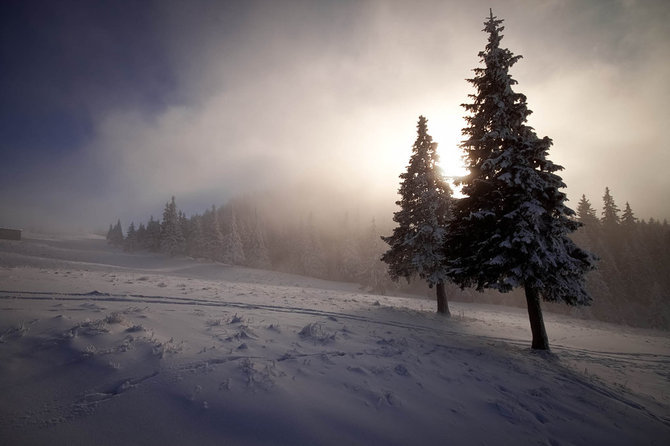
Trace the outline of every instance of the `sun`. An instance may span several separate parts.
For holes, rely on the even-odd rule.
[[[455,179],[467,175],[468,171],[465,166],[462,158],[463,152],[459,146],[463,138],[461,129],[466,125],[462,117],[446,117],[442,116],[431,119],[429,123],[429,132],[433,136],[433,140],[438,143],[437,151],[440,159],[438,163],[441,169],[443,174],[452,185]],[[455,192],[459,191],[455,188]]]
[[[460,188],[453,185],[456,179],[469,173],[462,160],[463,152],[459,146],[463,138],[461,130],[466,125],[464,119],[460,116],[451,116],[444,110],[434,107],[425,114],[428,118],[428,133],[437,144],[437,153],[439,157],[438,166],[452,188],[455,197],[461,198]],[[411,155],[412,145],[416,139],[416,131],[410,132],[407,122],[407,117],[403,115],[392,121],[393,125],[384,126],[385,129],[391,128],[391,131],[385,130],[375,134],[371,140],[375,146],[383,148],[383,152],[370,153],[369,163],[377,167],[376,172],[383,172],[383,179],[378,182],[386,187],[389,180],[396,184],[398,173],[406,171]],[[394,175],[388,175],[391,171]]]

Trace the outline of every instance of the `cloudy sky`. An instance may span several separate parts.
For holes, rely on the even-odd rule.
[[[566,168],[562,173],[573,208],[584,193],[598,209],[607,185],[621,209],[627,200],[640,218],[670,218],[670,146],[666,135],[670,119],[670,3],[650,0],[360,1],[48,1],[41,2],[6,0],[0,4],[0,226],[81,230],[103,230],[119,216],[125,224],[159,214],[171,194],[188,214],[244,193],[321,183],[358,202],[393,202],[399,175],[408,161],[420,113],[429,118],[429,131],[439,143],[445,172],[457,175],[464,103],[472,91],[467,81],[487,38],[481,30],[490,5],[505,24],[503,45],[524,57],[511,71],[534,113],[529,120],[539,135],[553,138],[552,159]]]

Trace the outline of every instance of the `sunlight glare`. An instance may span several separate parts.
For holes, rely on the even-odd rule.
[[[447,179],[453,188],[455,196],[460,196],[460,188],[454,186],[453,182],[457,178],[467,175],[468,171],[465,167],[462,157],[464,152],[459,147],[462,137],[461,129],[465,126],[464,120],[460,117],[446,117],[447,119],[434,118],[429,123],[430,127],[429,131],[433,137],[433,140],[438,143],[438,154],[440,158],[439,164],[443,174]]]

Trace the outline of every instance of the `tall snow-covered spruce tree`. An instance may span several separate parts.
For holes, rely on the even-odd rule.
[[[398,225],[391,236],[381,238],[391,247],[381,258],[387,263],[390,276],[395,281],[402,277],[408,280],[417,275],[422,279],[426,280],[430,287],[436,287],[438,313],[450,315],[445,289],[445,282],[447,278],[446,257],[442,247],[445,241],[447,222],[450,217],[451,197],[451,189],[442,176],[437,165],[438,157],[436,150],[437,145],[427,131],[427,119],[420,115],[417,128],[418,135],[413,147],[407,171],[399,175],[402,181],[399,190],[400,200],[395,203],[402,209],[394,213],[394,220]]]
[[[473,286],[480,291],[486,288],[507,292],[517,287],[524,287],[532,334],[532,349],[549,350],[549,345],[541,311],[540,296],[547,301],[561,301],[571,305],[588,305],[592,300],[585,290],[583,275],[595,265],[592,255],[576,246],[567,235],[581,226],[566,203],[566,195],[559,190],[566,186],[556,172],[563,169],[548,159],[548,151],[553,142],[548,137],[540,138],[526,122],[530,114],[525,95],[512,91],[516,83],[508,71],[521,57],[500,46],[503,23],[491,13],[483,28],[488,35],[488,43],[479,56],[485,67],[474,68],[474,78],[467,80],[475,87],[475,94],[468,95],[472,102],[463,105],[467,112],[467,126],[463,131],[465,139],[461,145],[465,152],[466,166],[471,172],[460,181],[464,197],[456,202],[445,246],[450,258],[448,273],[451,279],[462,287]]]

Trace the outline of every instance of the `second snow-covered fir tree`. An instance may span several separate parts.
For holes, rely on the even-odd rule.
[[[402,277],[409,281],[414,275],[426,280],[430,287],[436,287],[438,313],[450,315],[445,288],[447,277],[446,257],[443,248],[447,224],[450,217],[451,197],[452,193],[450,187],[441,174],[438,164],[437,144],[433,142],[427,128],[427,119],[420,115],[417,127],[417,138],[412,149],[412,154],[406,171],[400,175],[401,183],[399,190],[400,200],[395,203],[400,206],[400,210],[394,213],[394,221],[398,224],[391,236],[381,238],[391,247],[382,255],[382,260],[387,263],[390,276],[394,281]]]
[[[466,166],[470,172],[461,182],[464,197],[456,202],[446,246],[450,257],[449,277],[461,286],[473,286],[480,290],[491,287],[505,293],[517,287],[523,287],[525,291],[532,334],[532,348],[547,350],[549,346],[540,305],[540,297],[548,301],[562,301],[570,305],[589,304],[591,300],[584,287],[584,274],[593,267],[593,257],[575,245],[567,236],[581,225],[573,218],[574,212],[565,204],[566,196],[560,189],[566,186],[556,172],[563,169],[548,159],[548,151],[553,141],[546,137],[540,139],[526,122],[531,112],[527,107],[525,95],[513,91],[515,83],[508,70],[521,58],[500,47],[502,22],[491,13],[483,29],[488,35],[488,44],[479,54],[484,66],[474,69],[475,77],[469,80],[477,92],[469,96],[472,102],[463,105],[469,113],[462,146],[466,153]]]

